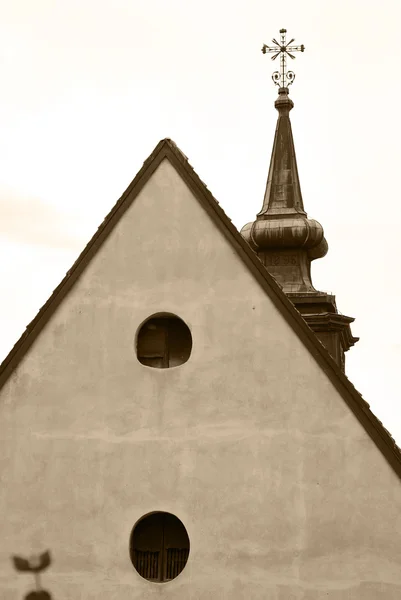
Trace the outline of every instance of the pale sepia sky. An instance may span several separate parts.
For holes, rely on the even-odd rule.
[[[68,269],[160,139],[171,136],[238,228],[254,218],[262,203],[276,120],[274,101],[278,92],[270,78],[277,65],[259,50],[284,28],[307,49],[290,64],[297,74],[290,94],[296,105],[291,114],[304,202],[308,215],[322,223],[330,247],[328,255],[311,266],[315,288],[335,293],[340,312],[356,318],[352,331],[361,341],[347,353],[347,375],[401,445],[401,336],[399,259],[401,250],[400,134],[400,0],[289,0],[285,2],[218,0],[0,0],[0,282],[0,361],[4,357]]]

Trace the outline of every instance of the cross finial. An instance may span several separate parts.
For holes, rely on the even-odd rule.
[[[295,75],[293,71],[287,71],[286,59],[287,55],[292,59],[296,58],[291,52],[299,51],[304,52],[305,48],[304,45],[296,46],[290,46],[294,40],[293,38],[286,44],[286,29],[280,29],[280,42],[273,38],[274,47],[267,46],[265,43],[262,48],[263,54],[270,53],[275,53],[271,58],[274,60],[280,55],[280,71],[275,71],[272,75],[273,82],[280,87],[287,87],[292,84],[295,78]]]

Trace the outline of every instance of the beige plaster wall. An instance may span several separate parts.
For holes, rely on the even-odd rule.
[[[242,599],[263,600],[399,600],[401,589],[401,483],[309,353],[166,159],[154,174],[33,345],[0,394],[0,532],[0,597],[4,600],[19,600],[30,587],[30,578],[13,572],[9,556],[51,549],[55,562],[43,580],[56,600]],[[187,566],[178,578],[163,585],[142,580],[130,563],[128,548],[130,530],[139,517],[153,510],[171,511],[184,521],[192,546]],[[157,311],[173,312],[185,320],[193,333],[193,354],[186,364],[170,370],[151,369],[138,363],[134,350],[135,333],[143,320]]]

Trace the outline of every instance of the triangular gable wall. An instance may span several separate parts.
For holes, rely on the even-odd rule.
[[[158,144],[133,181],[105,219],[97,231],[59,285],[31,323],[0,366],[0,390],[47,322],[130,205],[163,160],[167,158],[171,163],[224,235],[289,324],[297,334],[308,349],[397,474],[401,479],[401,452],[390,434],[370,410],[368,405],[343,373],[291,303],[225,214],[215,199],[190,165],[186,157],[171,140],[165,139]]]

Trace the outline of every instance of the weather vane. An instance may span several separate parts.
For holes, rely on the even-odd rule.
[[[280,29],[280,43],[275,39],[271,40],[276,46],[271,47],[264,44],[262,48],[262,53],[275,53],[271,58],[274,60],[280,55],[280,71],[275,71],[272,75],[273,82],[280,87],[286,87],[292,84],[295,78],[295,73],[292,71],[287,71],[286,59],[287,55],[292,59],[296,58],[291,52],[299,51],[304,52],[305,48],[304,45],[296,46],[290,46],[294,40],[293,38],[286,44],[286,29]]]
[[[15,569],[19,572],[29,572],[33,574],[35,578],[36,589],[25,596],[25,600],[51,600],[51,594],[42,588],[40,582],[40,573],[47,568],[48,568],[51,563],[51,556],[49,550],[37,556],[31,556],[28,560],[19,556],[13,556],[12,558]]]

